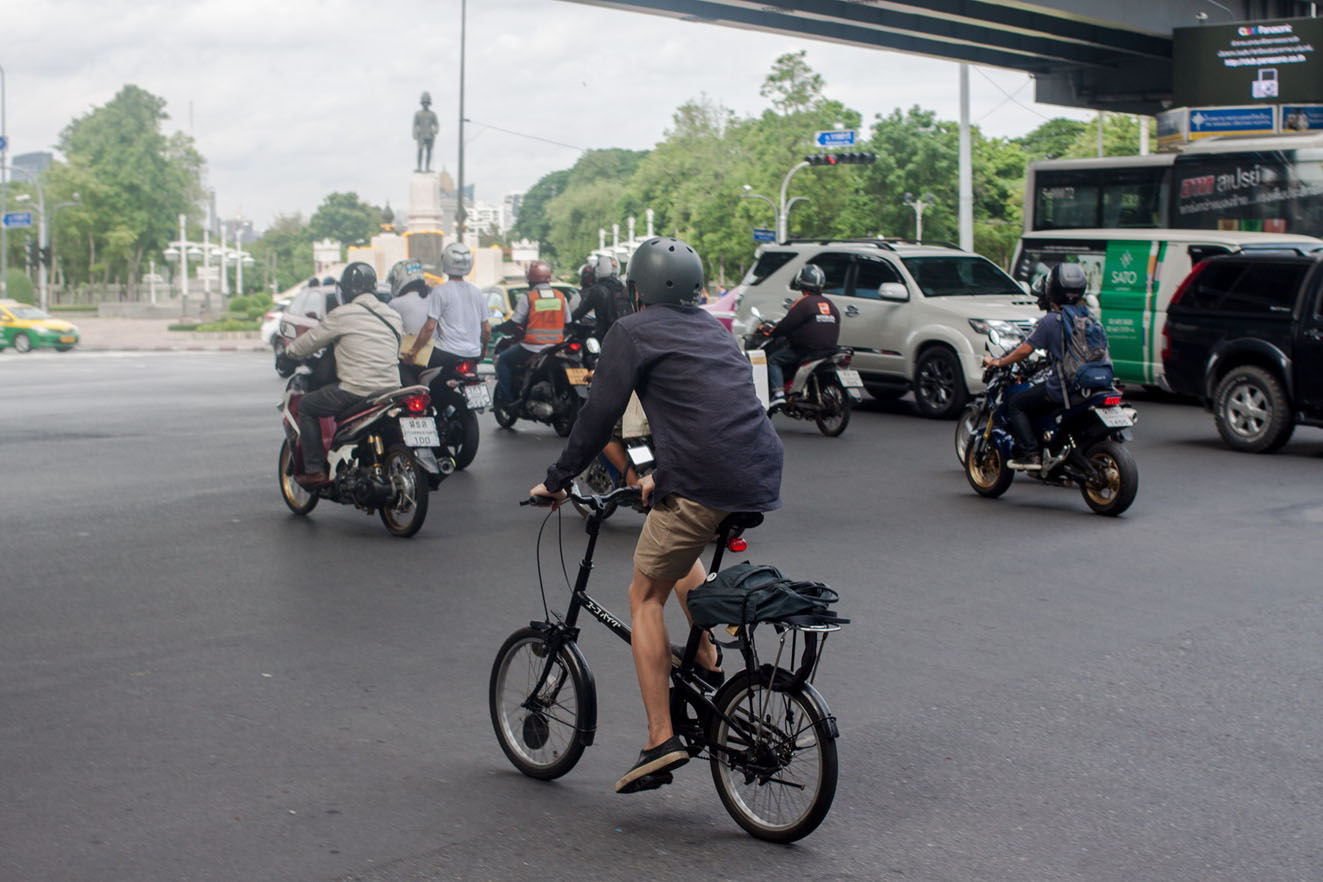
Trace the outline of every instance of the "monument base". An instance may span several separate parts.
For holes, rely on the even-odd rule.
[[[436,172],[415,172],[411,175],[408,216],[406,232],[438,232],[443,230],[440,179],[440,174]]]

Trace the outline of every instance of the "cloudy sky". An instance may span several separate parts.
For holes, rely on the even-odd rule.
[[[311,213],[329,191],[354,191],[367,201],[404,209],[415,152],[409,128],[421,91],[430,90],[441,124],[432,166],[456,172],[460,0],[225,0],[41,0],[4,16],[0,55],[7,82],[7,125],[11,154],[51,149],[64,125],[133,83],[168,100],[169,127],[190,131],[208,162],[208,182],[225,217],[241,213],[263,228],[277,213]],[[468,0],[466,91],[466,177],[482,200],[497,201],[507,192],[525,190],[545,173],[572,165],[583,148],[649,148],[661,139],[676,106],[703,93],[743,115],[761,113],[760,85],[777,55],[806,48],[808,63],[825,78],[827,95],[861,112],[865,120],[915,103],[956,119],[958,68],[953,63],[604,9],[558,0]],[[1032,81],[1018,72],[975,67],[971,76],[972,118],[990,135],[1021,135],[1052,115],[1088,118],[1085,112],[1034,104]]]

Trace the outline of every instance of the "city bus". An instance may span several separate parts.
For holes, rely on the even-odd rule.
[[[1293,135],[1209,138],[1186,145],[1181,152],[1093,159],[1049,160],[1032,163],[1028,171],[1024,215],[1024,234],[1069,229],[1119,229],[1171,228],[1323,235],[1323,132]]]

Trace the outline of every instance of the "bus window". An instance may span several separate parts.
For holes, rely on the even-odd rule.
[[[1162,226],[1166,211],[1167,167],[1100,167],[1079,169],[1039,170],[1035,172],[1032,230],[1099,228],[1152,228]]]

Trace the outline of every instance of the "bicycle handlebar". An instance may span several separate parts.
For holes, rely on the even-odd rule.
[[[602,495],[580,495],[572,486],[568,491],[567,500],[571,500],[590,507],[595,511],[601,511],[606,503],[622,499],[626,497],[640,497],[640,489],[636,486],[629,486],[621,487]],[[520,502],[520,506],[534,506],[543,507],[551,505],[554,501],[554,497],[548,496],[541,497],[531,497]]]

